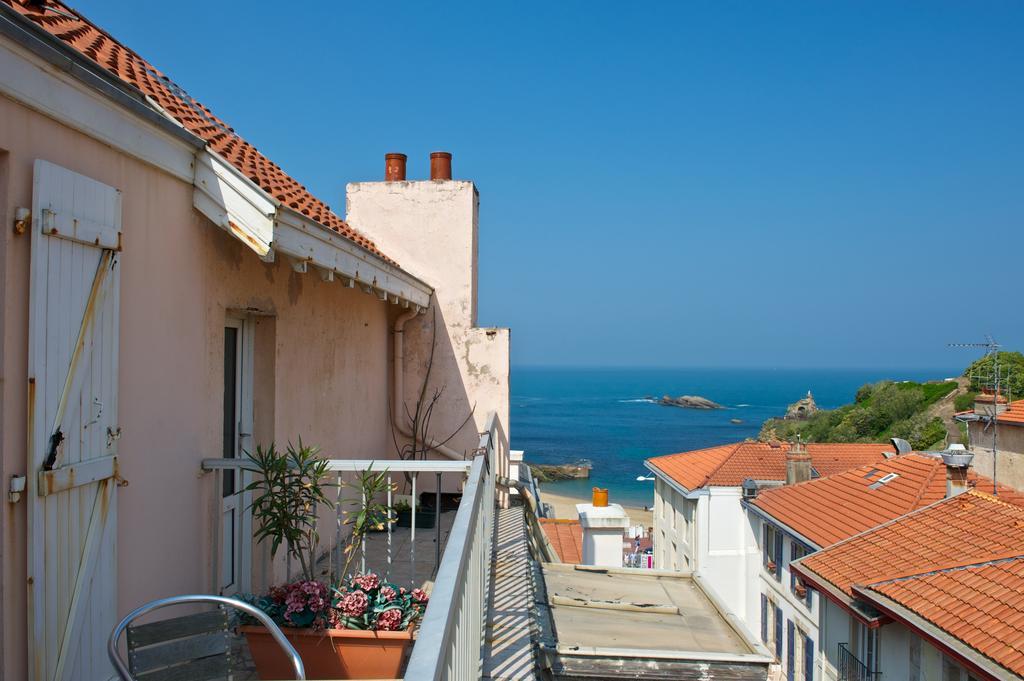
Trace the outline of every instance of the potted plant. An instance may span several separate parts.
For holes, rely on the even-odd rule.
[[[427,598],[419,589],[410,591],[383,582],[376,574],[363,574],[332,585],[314,578],[319,536],[316,529],[316,504],[329,504],[322,481],[328,463],[318,457],[319,449],[304,446],[300,440],[298,448],[290,446],[282,453],[273,444],[248,455],[260,476],[245,489],[254,492],[252,508],[258,542],[270,539],[272,557],[283,546],[302,568],[302,578],[249,599],[277,622],[301,656],[310,678],[397,678],[404,655],[412,639],[412,623],[422,614]],[[359,476],[360,496],[345,522],[352,526],[342,575],[346,575],[365,535],[381,524],[390,522],[390,509],[374,500],[387,488],[386,473],[365,472]],[[285,657],[263,626],[242,626],[260,679],[290,678],[291,670]]]
[[[396,525],[399,527],[412,527],[412,510],[411,505],[403,500],[396,503],[393,507],[396,518]],[[435,527],[435,513],[431,511],[423,511],[421,507],[416,510],[416,528],[430,529]]]
[[[309,678],[340,679],[399,678],[405,653],[412,641],[414,622],[423,614],[428,598],[421,589],[410,590],[385,582],[375,573],[354,576],[333,588],[316,581],[302,580],[272,589],[269,594],[255,601],[255,605],[271,616],[278,623],[302,658]],[[260,679],[286,679],[291,675],[291,666],[264,627],[243,626]]]

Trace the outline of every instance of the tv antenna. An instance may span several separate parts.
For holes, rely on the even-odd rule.
[[[981,415],[977,418],[985,422],[985,429],[991,428],[991,448],[993,460],[992,467],[993,495],[998,495],[997,480],[997,421],[999,413],[999,401],[1002,396],[1001,385],[1009,385],[1009,374],[1004,374],[999,364],[999,352],[1001,345],[990,335],[986,335],[986,343],[949,343],[947,347],[956,348],[981,348],[985,350],[985,357],[992,357],[991,371],[985,367],[979,370],[972,370],[970,377],[972,389],[976,385],[982,389],[989,388],[992,392],[993,405],[990,413]]]

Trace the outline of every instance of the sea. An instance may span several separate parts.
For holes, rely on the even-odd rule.
[[[828,409],[852,402],[858,386],[881,380],[938,380],[958,375],[962,369],[948,368],[903,370],[839,369],[659,369],[512,367],[511,448],[524,450],[527,463],[571,463],[588,460],[592,466],[590,479],[548,483],[542,489],[583,499],[589,498],[592,486],[608,488],[610,500],[629,505],[647,506],[653,504],[653,482],[642,462],[652,456],[687,451],[756,437],[765,419],[784,415],[788,405],[812,392],[819,407]],[[655,401],[664,395],[700,395],[727,407],[721,410],[699,410],[662,406]]]

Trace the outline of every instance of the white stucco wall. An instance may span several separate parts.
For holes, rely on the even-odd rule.
[[[995,471],[998,482],[1024,491],[1024,426],[997,425],[997,455],[996,459],[997,465]],[[991,449],[992,431],[984,431],[984,424],[978,422],[968,423],[970,449],[975,455],[972,465],[978,473],[987,477],[993,477],[993,457]]]
[[[757,588],[751,570],[750,554],[757,552],[756,540],[740,502],[741,490],[737,487],[709,487],[688,495],[656,472],[654,518],[654,552],[656,569],[692,570],[702,575],[719,595],[729,610],[741,617],[752,630],[757,630],[759,611],[752,611],[750,594]]]
[[[751,529],[756,529],[757,545],[758,549],[756,555],[751,555],[751,564],[755,566],[757,588],[752,597],[757,609],[756,622],[748,619],[748,625],[756,631],[760,631],[761,607],[761,594],[765,595],[769,602],[769,607],[779,607],[784,624],[792,620],[795,627],[812,641],[814,646],[815,667],[819,666],[817,661],[821,656],[821,638],[819,625],[822,603],[822,599],[819,593],[811,591],[810,607],[805,599],[798,597],[791,587],[792,581],[790,562],[793,539],[787,535],[783,534],[782,555],[778,579],[764,565],[762,544],[764,520],[752,513],[748,513]],[[787,671],[787,654],[788,638],[783,643],[782,668]],[[783,635],[786,636],[786,625],[783,624]],[[816,671],[813,678],[818,679],[820,673]]]
[[[438,328],[434,362],[429,382],[430,390],[444,388],[444,394],[435,411],[432,429],[436,438],[447,437],[473,410],[473,422],[462,429],[449,445],[454,449],[469,454],[475,449],[489,413],[495,410],[504,426],[507,444],[509,421],[509,329],[477,327],[477,284],[479,196],[472,182],[456,181],[364,182],[347,184],[347,221],[374,239],[381,249],[399,262],[403,268],[434,286]],[[405,333],[404,398],[411,408],[416,402],[430,353],[434,314],[430,311],[407,324]]]

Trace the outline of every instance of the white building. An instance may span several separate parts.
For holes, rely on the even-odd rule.
[[[651,458],[644,463],[655,474],[654,537],[655,569],[693,571],[703,576],[721,596],[731,610],[740,615],[751,629],[758,630],[761,620],[758,583],[761,566],[758,534],[760,527],[749,518],[741,503],[744,481],[761,489],[780,486],[787,481],[787,443],[740,442],[711,448]],[[800,468],[809,477],[834,474],[859,465],[883,460],[887,444],[808,444],[805,450],[811,462],[793,462],[791,474]]]
[[[841,675],[839,659],[848,667],[859,661],[869,670],[876,666],[879,653],[875,619],[850,615],[806,583],[793,568],[793,562],[976,485],[980,488],[992,484],[966,468],[948,468],[938,454],[908,453],[828,477],[760,492],[744,501],[752,527],[756,528],[763,561],[758,576],[762,640],[778,654],[788,678],[812,680],[861,677]],[[889,676],[885,678],[905,678],[901,675]]]
[[[794,571],[822,594],[820,677],[827,680],[898,679],[912,681],[987,681],[1024,678],[1024,629],[1018,623],[1024,619],[1024,507],[1019,506],[1021,495],[1001,494],[999,498],[975,489],[947,498],[827,548],[795,563]]]

